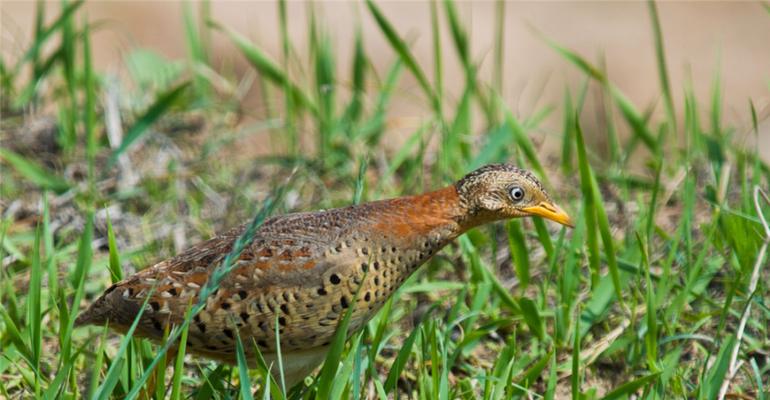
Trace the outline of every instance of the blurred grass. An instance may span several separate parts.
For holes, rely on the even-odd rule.
[[[281,54],[275,58],[245,36],[211,19],[209,2],[182,4],[188,57],[171,61],[141,48],[126,56],[133,83],[121,92],[123,136],[110,148],[101,100],[112,78],[92,68],[90,38],[98,26],[79,10],[82,2],[64,1],[53,18],[52,8],[38,7],[32,43],[14,60],[2,60],[3,112],[0,191],[6,211],[0,226],[0,397],[11,398],[381,398],[570,398],[716,399],[724,380],[731,379],[729,393],[739,398],[770,398],[770,312],[767,268],[752,294],[749,281],[764,239],[759,214],[770,209],[752,202],[753,187],[770,185],[770,167],[734,136],[743,129],[758,135],[758,114],[751,100],[752,127],[724,126],[721,82],[717,67],[710,97],[699,100],[690,87],[672,88],[665,56],[664,31],[654,2],[647,3],[663,105],[635,105],[612,83],[602,59],[594,63],[550,38],[543,42],[586,76],[577,87],[565,87],[562,105],[547,105],[529,115],[515,115],[498,90],[503,80],[504,1],[497,1],[491,83],[477,73],[484,62],[470,47],[470,30],[453,1],[430,1],[433,66],[420,65],[403,36],[374,0],[361,5],[362,18],[375,25],[395,57],[382,78],[370,61],[361,28],[353,38],[352,59],[341,57],[314,5],[309,6],[310,51],[301,57],[289,37],[285,1],[277,1]],[[575,230],[558,230],[538,218],[473,229],[415,273],[362,331],[348,332],[345,318],[324,367],[302,387],[289,390],[269,374],[281,365],[266,365],[260,354],[256,369],[247,372],[244,347],[254,345],[238,338],[238,367],[224,366],[178,352],[171,375],[162,368],[170,345],[186,335],[186,324],[172,331],[163,347],[128,335],[117,336],[102,328],[72,329],[78,309],[133,267],[143,267],[254,214],[253,229],[270,213],[333,207],[426,190],[451,181],[472,169],[490,162],[512,162],[535,171],[576,220]],[[218,71],[209,56],[212,34],[223,34],[253,67],[255,83],[269,97],[263,125],[246,127],[238,121],[240,96],[248,82]],[[391,101],[401,95],[402,71],[415,77],[429,112],[400,148],[384,152]],[[37,109],[54,108],[55,134],[53,152],[44,156],[33,149],[10,146]],[[588,92],[601,96],[609,149],[595,148],[581,129]],[[560,106],[562,115],[560,138],[560,160],[552,163],[531,138]],[[276,154],[254,160],[233,160],[233,148],[254,135],[269,135]],[[454,102],[445,95],[446,52],[453,52],[464,77],[462,94]],[[741,367],[732,379],[730,354],[737,348]],[[739,342],[736,327],[751,303],[744,334]],[[206,288],[210,292],[229,267],[226,261]],[[263,203],[275,187],[284,187],[284,197]],[[153,393],[142,393],[153,374],[158,382]],[[351,65],[351,76],[337,75],[339,65]],[[673,102],[676,91],[683,90],[682,105]],[[642,172],[628,172],[632,162],[643,166]],[[187,324],[201,303],[191,305]],[[445,44],[439,33],[445,29],[451,34]],[[290,186],[282,180],[296,170]],[[615,112],[624,124],[612,123]]]

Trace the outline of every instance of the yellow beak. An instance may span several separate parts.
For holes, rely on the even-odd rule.
[[[571,219],[567,213],[558,206],[554,204],[546,202],[541,202],[539,205],[522,208],[523,211],[531,215],[543,217],[569,227],[574,227]]]

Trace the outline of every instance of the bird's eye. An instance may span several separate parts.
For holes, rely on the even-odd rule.
[[[517,187],[513,187],[510,191],[511,196],[514,201],[520,201],[524,196],[524,191],[521,187],[515,186]]]

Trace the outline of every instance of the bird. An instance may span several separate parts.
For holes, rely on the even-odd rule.
[[[207,298],[205,306],[191,321],[187,341],[188,352],[224,363],[236,364],[236,336],[241,338],[251,367],[256,365],[256,346],[268,365],[276,361],[279,343],[285,383],[294,385],[312,373],[324,360],[339,322],[352,307],[348,332],[354,332],[365,325],[411,274],[449,243],[472,228],[496,221],[529,216],[538,216],[572,227],[568,214],[554,202],[533,173],[508,163],[483,165],[453,184],[427,193],[365,203],[321,211],[293,213],[268,218],[258,229],[216,291]],[[109,324],[110,328],[125,334],[144,305],[135,335],[160,342],[167,328],[183,322],[187,311],[214,270],[230,252],[236,240],[247,229],[244,224],[191,247],[172,258],[160,262],[108,287],[76,320],[76,326]]]

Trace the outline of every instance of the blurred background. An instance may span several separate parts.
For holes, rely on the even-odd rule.
[[[505,5],[501,95],[516,115],[529,115],[544,105],[559,105],[567,84],[576,93],[585,76],[547,45],[544,37],[580,54],[596,65],[604,64],[609,77],[636,106],[662,111],[654,45],[646,2],[513,2]],[[767,119],[770,96],[770,52],[766,51],[770,33],[767,15],[759,2],[661,2],[658,6],[676,112],[681,115],[683,88],[691,85],[697,99],[709,99],[718,73],[723,97],[723,121],[748,133],[751,125],[749,98],[754,102],[760,121]],[[88,1],[82,9],[91,21],[101,21],[93,36],[94,63],[97,70],[124,73],[126,53],[137,47],[149,49],[170,60],[183,59],[187,53],[182,2]],[[355,30],[360,27],[368,57],[383,77],[396,56],[363,4],[351,1],[288,2],[288,34],[299,59],[308,59],[309,7],[315,7],[320,25],[330,33],[335,52],[343,61],[337,64],[339,85],[344,88],[350,75]],[[280,60],[281,45],[277,2],[213,1],[210,11],[212,19],[248,37],[276,60]],[[398,32],[405,36],[430,80],[434,79],[429,2],[390,1],[379,4]],[[497,16],[495,2],[457,2],[461,19],[466,23],[473,60],[482,59],[479,78],[488,82],[493,72],[494,21]],[[414,131],[430,110],[412,74],[404,74],[392,100],[387,123],[391,146],[398,147],[407,134]],[[5,58],[16,59],[32,36],[35,2],[3,1],[0,5],[2,12],[2,51]],[[225,34],[213,32],[211,65],[238,78],[253,70]],[[451,46],[450,30],[445,21],[439,21],[442,31],[445,96],[452,104],[460,98],[464,83],[463,69]],[[587,139],[600,142],[605,135],[594,132],[604,126],[599,95],[589,93],[585,106],[590,117],[592,108],[597,119],[584,118]],[[243,101],[245,117],[259,120],[265,107],[257,85],[251,86]],[[759,147],[764,158],[770,161],[770,127],[766,121],[760,124]],[[538,144],[549,147],[549,130],[560,129],[561,117],[545,119]],[[271,151],[266,141],[256,141],[251,149],[258,154]],[[60,3],[51,1],[49,16],[55,15]],[[300,81],[308,71],[290,71]],[[744,135],[745,145],[754,146],[754,139]]]

